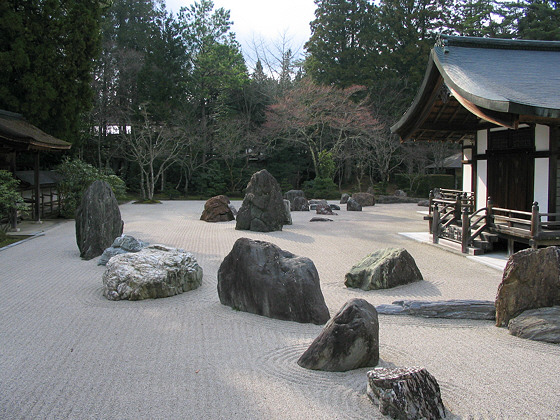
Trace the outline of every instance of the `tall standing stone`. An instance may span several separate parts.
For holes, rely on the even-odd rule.
[[[100,256],[106,248],[110,247],[114,240],[122,234],[123,230],[123,223],[117,201],[108,183],[98,180],[93,182],[90,186],[84,193],[82,197],[81,203],[76,212],[75,222],[76,228],[76,238],[81,258],[88,260]]]
[[[262,170],[252,175],[246,190],[246,194],[241,207],[238,212],[236,223],[236,230],[248,230],[262,232],[281,231],[286,219],[286,211],[280,187],[275,178],[267,170]]]

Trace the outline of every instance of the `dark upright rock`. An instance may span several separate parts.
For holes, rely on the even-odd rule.
[[[369,206],[374,206],[375,204],[375,196],[371,193],[356,193],[352,194],[352,199],[356,200],[362,207]]]
[[[346,371],[364,367],[375,367],[379,361],[379,325],[377,313],[375,307],[363,299],[351,299],[340,310],[326,325],[320,334],[298,360],[298,364],[303,367],[309,369],[328,371]]]
[[[301,198],[305,199],[305,193],[301,190],[288,190],[284,195],[284,199],[285,199],[289,200],[291,208],[291,211],[296,211],[294,207],[294,202],[296,198]]]
[[[76,238],[81,257],[87,260],[100,256],[106,248],[110,247],[114,240],[122,234],[123,230],[123,223],[117,201],[109,184],[103,181],[98,180],[93,182],[85,192],[82,197],[81,203],[76,212],[75,222],[76,228]]]
[[[295,197],[293,202],[293,206],[292,211],[309,211],[310,209],[308,200],[304,197]]]
[[[321,291],[318,273],[312,261],[283,250],[271,243],[244,238],[240,238],[235,243],[231,252],[225,257],[218,271],[218,294],[221,303],[239,310],[278,319],[307,323],[324,324],[329,318],[329,313]]]
[[[346,193],[344,193],[341,195],[340,204],[346,204],[348,200],[350,197],[350,195]]]
[[[260,232],[281,231],[286,218],[286,212],[279,184],[271,174],[266,170],[262,170],[252,175],[247,187],[246,194],[241,207],[238,212],[236,224],[236,230],[248,230]]]
[[[362,207],[357,201],[352,198],[349,198],[347,201],[347,211],[362,211]]]

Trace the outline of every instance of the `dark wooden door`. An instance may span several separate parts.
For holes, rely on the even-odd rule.
[[[534,159],[529,152],[511,152],[509,153],[489,153],[488,158],[488,194],[492,199],[494,206],[516,210],[527,211],[531,211],[533,197],[534,173]]]

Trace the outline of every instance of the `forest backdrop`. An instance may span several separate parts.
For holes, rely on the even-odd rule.
[[[229,10],[215,9],[211,0],[201,0],[175,14],[169,13],[161,0],[3,0],[0,5],[0,109],[17,112],[48,133],[72,143],[71,156],[52,155],[42,160],[49,167],[63,160],[74,169],[86,163],[105,176],[115,174],[124,180],[128,189],[149,199],[159,192],[169,197],[241,193],[252,173],[266,167],[285,189],[304,188],[310,196],[337,194],[344,188],[362,189],[372,185],[386,185],[396,172],[407,175],[412,190],[414,181],[431,163],[440,168],[444,158],[454,150],[452,144],[400,144],[388,129],[405,112],[421,82],[431,47],[439,34],[549,40],[560,40],[560,1],[538,0],[501,1],[483,0],[315,0],[316,10],[303,56],[296,54],[301,46],[291,45],[287,36],[268,46],[255,46],[256,65],[249,69],[231,26]]]

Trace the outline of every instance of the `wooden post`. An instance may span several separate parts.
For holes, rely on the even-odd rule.
[[[538,202],[534,202],[532,206],[531,225],[531,241],[530,241],[532,249],[537,249],[538,247],[536,243],[536,238],[537,240],[540,233],[540,222],[539,207]]]
[[[15,209],[10,210],[9,215],[10,228],[13,232],[18,230],[17,225],[17,209],[13,208]],[[14,151],[13,153],[9,154],[10,166],[10,171],[15,178],[16,164],[16,154]]]
[[[440,225],[439,214],[438,206],[436,203],[434,206],[433,217],[432,232],[433,238],[433,242],[434,244],[438,244],[439,240],[439,223]]]
[[[462,249],[462,253],[468,253],[468,243],[470,235],[470,230],[471,232],[470,226],[468,209],[465,205],[465,207],[463,207],[462,216]]]
[[[432,208],[434,196],[434,191],[432,190],[430,190],[429,197],[429,217],[428,222],[429,220],[429,233],[433,233],[433,215]]]
[[[34,210],[34,218],[35,222],[40,222],[40,190],[39,167],[39,151],[35,152],[34,167],[34,193],[35,197]]]
[[[461,193],[457,193],[455,201],[454,216],[455,220],[459,220],[461,216],[462,206],[461,207],[462,199],[462,195]]]
[[[489,196],[487,200],[487,204],[486,221],[486,225],[489,226],[493,226],[494,222],[493,209],[493,203],[491,197]]]

